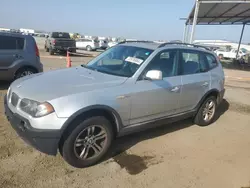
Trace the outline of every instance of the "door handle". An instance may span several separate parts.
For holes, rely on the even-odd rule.
[[[201,85],[205,87],[208,86],[208,82],[204,82],[206,83],[203,84]]]
[[[175,87],[169,91],[173,92],[178,92],[179,91],[179,87]]]

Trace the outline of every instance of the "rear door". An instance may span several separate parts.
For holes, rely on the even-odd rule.
[[[24,41],[25,41],[24,38],[20,37],[8,36],[4,35],[0,35],[0,74],[0,78],[2,77],[6,77],[7,71],[7,70],[11,68],[15,61],[21,59],[23,55]]]
[[[209,91],[210,85],[210,75],[206,59],[204,53],[197,50],[181,50],[180,53],[180,71],[182,83],[180,102],[180,108],[182,112],[193,110],[197,105],[205,94]]]

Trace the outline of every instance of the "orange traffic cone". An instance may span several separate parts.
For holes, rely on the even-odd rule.
[[[70,54],[68,50],[67,52],[67,58],[66,56],[67,64],[67,68],[71,67],[72,66],[71,61]]]

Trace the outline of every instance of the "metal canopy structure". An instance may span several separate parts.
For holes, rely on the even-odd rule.
[[[200,25],[219,25],[217,24],[229,25],[233,24],[235,25],[250,24],[250,0],[233,0],[235,1],[229,0],[214,1],[208,0],[200,0],[195,4],[199,3],[199,9],[197,17],[197,24]],[[195,15],[195,8],[198,6],[194,6],[189,16],[188,20],[193,23]]]
[[[250,0],[196,0],[195,4],[185,24],[185,26],[183,38],[183,42],[187,42],[189,34],[189,26],[192,25],[192,28],[189,40],[190,43],[193,43],[195,32],[196,25],[243,25],[238,50],[239,51],[240,46],[244,31],[246,25],[250,25]]]

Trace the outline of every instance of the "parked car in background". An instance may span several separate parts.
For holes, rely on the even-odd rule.
[[[108,44],[107,40],[105,40],[99,39],[99,48],[105,50],[107,49],[108,45]]]
[[[16,79],[32,74],[42,72],[43,70],[43,66],[40,61],[39,51],[35,41],[33,37],[29,35],[24,35],[16,33],[11,33],[3,32],[5,33],[0,32],[0,80],[6,80],[10,81]]]
[[[50,55],[54,55],[54,53],[64,53],[70,48],[71,48],[70,51],[72,52],[76,52],[76,43],[74,39],[71,39],[69,33],[65,32],[52,32],[52,33],[48,35],[46,40],[45,41],[45,45],[44,47],[47,53],[48,51]]]
[[[118,42],[117,42],[112,41],[108,42],[108,48],[110,48],[118,44]]]
[[[97,50],[100,46],[99,47],[99,43],[98,39],[86,39],[80,38],[82,39],[77,39],[76,41],[76,45],[77,49],[81,49],[89,51],[93,51]]]
[[[218,56],[222,59],[224,58],[228,59],[240,59],[246,55],[246,51],[245,53],[244,51],[240,49],[238,55],[238,57],[236,58],[237,53],[237,49],[232,49],[228,51],[229,50],[223,49],[218,49],[216,50],[215,51],[215,52],[217,55]]]
[[[117,45],[105,51],[85,65],[66,69],[53,71],[17,80],[10,86],[4,100],[6,115],[14,129],[30,144],[42,152],[52,155],[56,155],[58,151],[70,165],[81,168],[92,165],[101,160],[107,152],[115,138],[121,136],[175,121],[188,118],[193,118],[195,124],[202,126],[207,126],[215,121],[216,113],[224,95],[224,73],[222,67],[214,53],[209,50],[195,46],[178,43],[174,44],[159,44],[147,42],[130,42]]]

